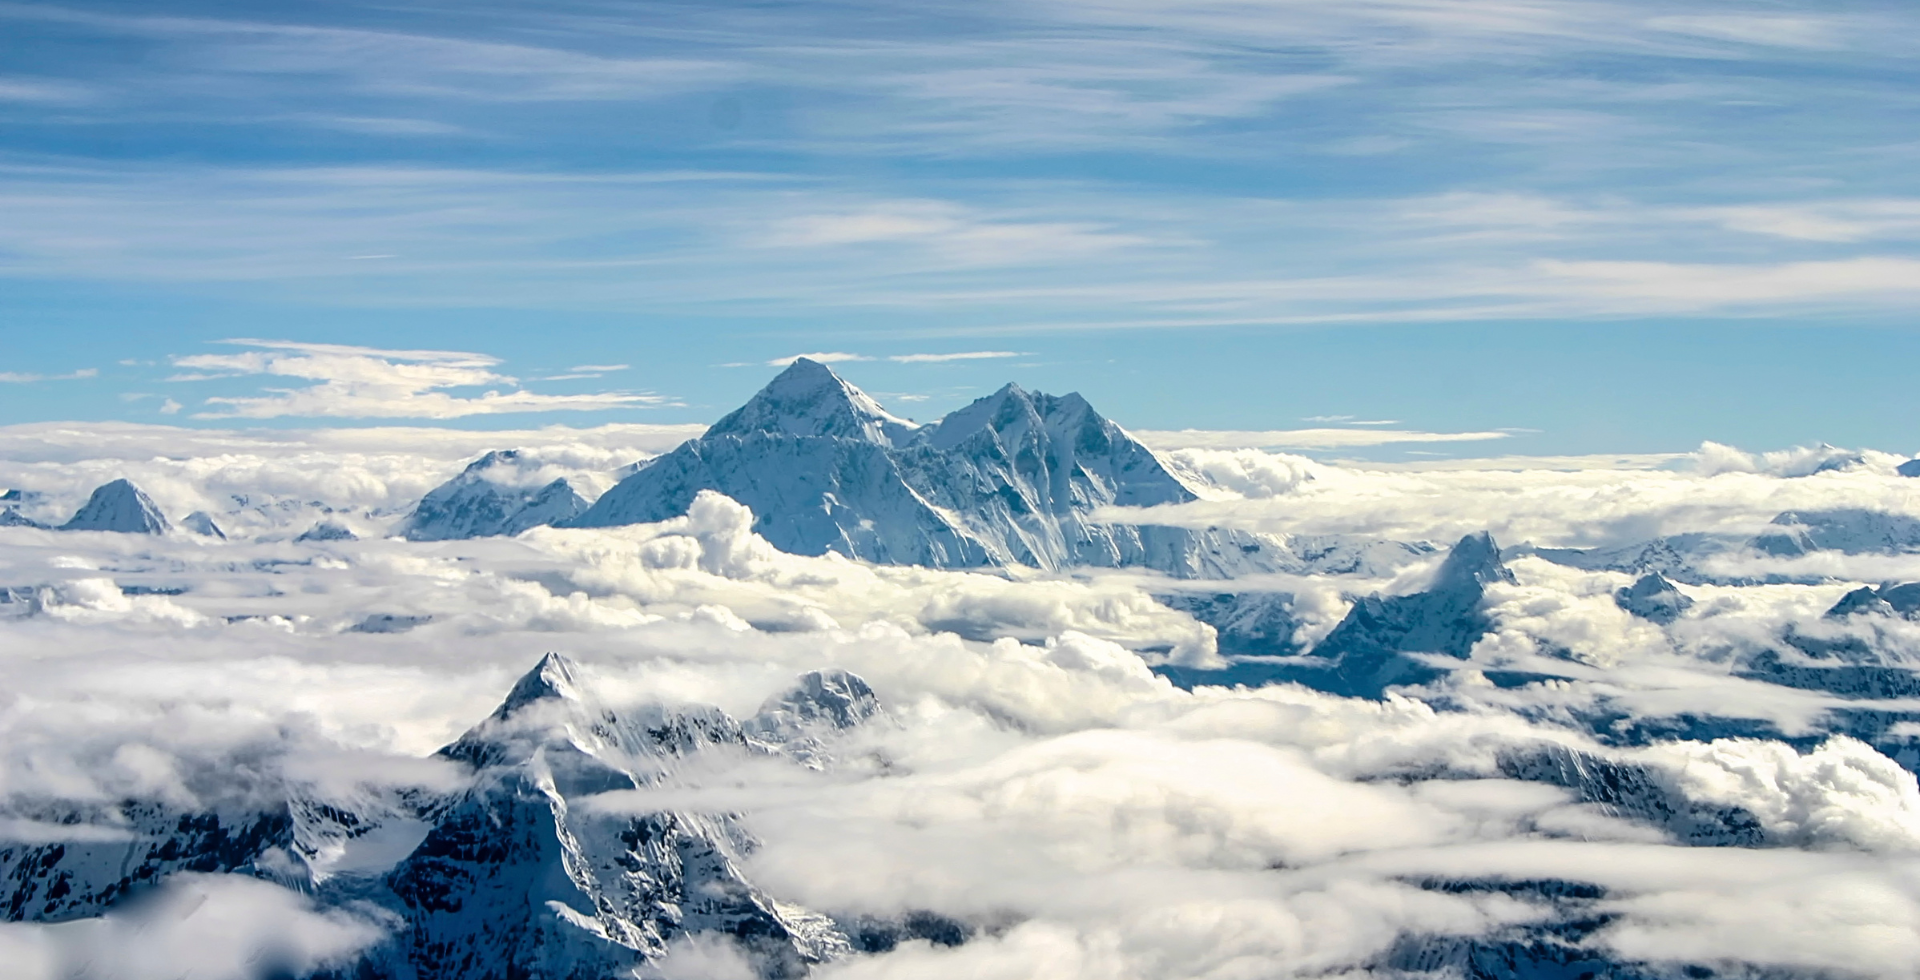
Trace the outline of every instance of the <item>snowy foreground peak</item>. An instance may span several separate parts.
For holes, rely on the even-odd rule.
[[[1218,577],[1295,567],[1299,560],[1273,539],[1237,532],[1099,522],[1093,516],[1100,508],[1189,502],[1197,496],[1148,449],[1076,395],[1052,396],[1009,385],[927,427],[900,421],[825,366],[802,358],[703,436],[640,468],[566,526],[597,527],[662,521],[685,513],[700,490],[714,490],[748,506],[756,516],[755,531],[781,550],[810,556],[831,552],[878,563],[940,567],[1025,566],[1051,570],[1077,566],[1154,568],[1179,577]]]
[[[164,534],[171,529],[170,523],[154,502],[134,484],[124,478],[112,481],[95,489],[87,501],[60,530],[105,531],[125,533]]]
[[[856,439],[896,449],[912,439],[919,426],[887,412],[879,403],[819,362],[801,356],[744,405],[718,421],[708,431],[707,436],[742,435],[764,433],[798,436]]]
[[[336,980],[593,980],[642,972],[689,938],[707,936],[734,945],[761,978],[791,977],[854,951],[848,930],[826,916],[774,899],[746,876],[741,860],[758,845],[732,814],[663,809],[618,793],[668,781],[696,758],[719,765],[760,756],[821,770],[834,764],[835,734],[879,716],[879,702],[863,679],[841,670],[808,672],[743,725],[715,707],[647,705],[613,711],[597,697],[576,663],[550,653],[515,683],[495,712],[437,754],[467,772],[456,791],[358,789],[348,798],[295,787],[281,802],[261,801],[254,813],[201,813],[129,801],[110,817],[117,831],[94,842],[79,834],[57,844],[0,841],[0,901],[14,921],[62,921],[100,914],[124,896],[181,871],[258,876],[306,893],[322,908],[383,923],[384,937],[336,969],[308,975]],[[92,814],[48,810],[43,820],[86,823]]]

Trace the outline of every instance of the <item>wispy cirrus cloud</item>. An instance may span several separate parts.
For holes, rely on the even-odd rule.
[[[607,374],[627,370],[631,366],[626,364],[615,364],[613,365],[580,365],[569,368],[566,372],[542,377],[538,380],[549,381],[591,379],[603,377]]]
[[[515,379],[492,370],[501,361],[485,354],[441,350],[389,350],[343,345],[240,338],[223,342],[252,349],[232,354],[204,354],[173,357],[172,364],[196,373],[176,375],[169,380],[190,381],[253,375],[288,377],[316,382],[306,387],[270,389],[260,396],[213,396],[203,400],[209,409],[195,414],[196,418],[366,417],[447,419],[478,415],[563,411],[586,411],[657,406],[672,403],[667,397],[649,393],[539,394],[518,388]],[[508,385],[510,390],[492,389],[476,395],[457,395],[447,389]]]
[[[1363,420],[1351,415],[1315,415],[1303,417],[1301,421],[1328,423],[1337,423],[1345,425],[1372,426],[1394,425],[1399,424],[1399,420]]]
[[[1039,220],[1029,215],[996,215],[948,201],[920,200],[875,202],[842,211],[802,214],[776,220],[769,227],[755,228],[745,243],[770,247],[809,249],[823,247],[880,246],[922,248],[946,262],[971,266],[1015,264],[1039,256],[1085,255],[1152,243],[1152,239],[1136,232],[1123,232],[1101,223]]]
[[[1294,430],[1139,430],[1131,433],[1153,449],[1281,449],[1314,450],[1369,447],[1398,444],[1480,442],[1510,438],[1515,432],[1505,430],[1454,432],[1434,432],[1414,430],[1314,428]]]
[[[788,366],[803,358],[825,364],[855,362],[874,361],[873,357],[856,353],[832,351],[830,352],[811,352],[778,357],[762,362],[736,362],[725,366],[768,366],[781,367]]]
[[[941,363],[1012,358],[1026,356],[1023,352],[995,350],[934,353],[916,353],[881,357],[849,352],[817,352],[789,355],[760,362],[734,362],[724,365],[730,367],[767,366],[782,367],[790,365],[798,359],[804,358],[827,364],[838,363],[883,361],[906,364]]]
[[[99,369],[87,368],[64,374],[46,375],[33,373],[13,372],[0,372],[0,383],[31,383],[45,381],[78,380],[98,377]]]
[[[946,362],[1010,358],[1026,356],[1023,352],[994,350],[945,353],[923,353],[889,356],[887,360],[899,363],[942,363]]]

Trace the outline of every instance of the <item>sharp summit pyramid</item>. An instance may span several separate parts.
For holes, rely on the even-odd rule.
[[[1188,502],[1198,497],[1145,447],[1075,394],[1051,396],[1009,385],[931,425],[920,426],[892,414],[823,364],[801,357],[739,409],[721,419],[706,434],[649,463],[612,489],[567,526],[596,527],[659,521],[682,515],[700,490],[718,491],[748,506],[756,515],[755,531],[783,550],[812,556],[830,552],[879,563],[956,567],[1021,565],[1050,570],[1074,566],[1145,566],[1183,577],[1215,577],[1280,567],[1293,557],[1272,540],[1235,532],[1095,522],[1096,508]]]
[[[80,508],[70,520],[61,526],[61,530],[106,531],[128,533],[163,534],[170,530],[170,524],[164,515],[149,497],[127,479],[119,479],[95,488],[87,503]]]
[[[905,447],[919,427],[915,423],[893,416],[862,391],[842,379],[825,364],[800,357],[745,404],[716,422],[705,435],[709,437],[763,433],[808,437],[850,438],[892,448]]]

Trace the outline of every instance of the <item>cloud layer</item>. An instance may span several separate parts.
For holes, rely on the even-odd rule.
[[[1629,616],[1612,598],[1632,577],[1517,557],[1485,602],[1494,627],[1453,680],[1412,697],[1348,700],[1293,686],[1179,689],[1148,667],[1213,651],[1216,631],[1151,598],[1180,584],[1124,572],[1052,577],[889,568],[778,553],[752,533],[752,515],[725,498],[703,496],[685,518],[607,531],[536,529],[516,538],[409,544],[379,537],[412,495],[454,470],[490,435],[395,429],[259,434],[74,426],[0,430],[0,444],[47,462],[12,462],[1,476],[66,507],[86,480],[131,473],[171,512],[202,505],[236,529],[227,541],[0,528],[0,732],[0,831],[36,841],[125,832],[104,815],[69,824],[43,818],[52,802],[106,815],[123,798],[234,808],[298,785],[348,795],[394,786],[458,786],[460,773],[423,757],[493,709],[509,684],[547,649],[568,652],[597,696],[613,705],[709,703],[744,716],[801,670],[843,666],[871,682],[888,716],[835,749],[848,766],[802,774],[722,760],[649,788],[592,798],[607,813],[674,807],[735,813],[760,841],[745,871],[773,894],[843,918],[935,912],[978,930],[956,948],[911,942],[823,967],[823,977],[1217,977],[1392,973],[1406,944],[1499,943],[1577,914],[1603,924],[1577,940],[1585,954],[1624,962],[1717,964],[1898,978],[1920,966],[1920,783],[1884,754],[1827,726],[1841,698],[1731,676],[1728,659],[1777,644],[1785,629],[1867,636],[1876,651],[1920,662],[1920,635],[1910,623],[1821,625],[1821,613],[1853,585],[1895,573],[1920,578],[1912,556],[1824,556],[1822,571],[1799,584],[1686,586],[1696,605],[1669,629]],[[1742,529],[1771,508],[1838,502],[1920,514],[1885,455],[1813,474],[1822,451],[1759,456],[1711,446],[1670,470],[1373,470],[1249,450],[1180,450],[1175,465],[1208,484],[1207,519],[1298,531],[1351,530],[1442,538],[1465,525],[1575,542],[1686,528]],[[270,882],[186,876],[141,909],[77,923],[0,925],[0,949],[48,977],[69,975],[81,949],[98,977],[240,977],[266,956],[296,969],[339,961],[392,926],[366,910],[320,908]],[[614,427],[514,433],[528,455],[592,488],[666,434]],[[1709,711],[1765,720],[1803,745],[1746,736],[1606,744],[1568,718],[1600,704],[1642,721]],[[1286,590],[1337,619],[1356,595],[1423,589],[1432,566],[1412,552],[1392,578],[1278,577],[1231,586]],[[1567,753],[1634,773],[1660,807],[1604,805],[1517,763]],[[1765,847],[1689,847],[1692,814],[1739,811]],[[286,538],[322,512],[359,524],[363,540],[296,543]],[[738,967],[727,946],[691,944],[673,955],[688,970]],[[1475,676],[1551,663],[1559,682],[1502,688]],[[1559,898],[1485,882],[1580,881],[1587,897]],[[151,450],[192,438],[196,458],[154,462]],[[410,627],[394,633],[355,629],[376,613]],[[270,504],[220,502],[247,485]]]

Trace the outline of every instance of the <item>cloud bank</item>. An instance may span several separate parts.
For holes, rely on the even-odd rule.
[[[130,472],[173,514],[192,504],[232,527],[228,540],[0,528],[0,835],[45,843],[134,835],[123,800],[233,812],[283,799],[290,785],[329,800],[459,790],[465,771],[427,755],[487,715],[543,651],[564,650],[608,706],[710,704],[743,718],[801,671],[840,666],[868,680],[887,714],[830,746],[838,765],[815,772],[720,756],[649,786],[582,797],[583,812],[730,812],[758,840],[742,870],[769,893],[848,922],[932,914],[965,927],[964,943],[909,940],[819,966],[824,978],[1400,975],[1429,959],[1543,942],[1595,961],[1899,978],[1920,966],[1920,784],[1879,747],[1835,729],[1837,714],[1871,703],[1738,677],[1729,666],[1787,636],[1860,637],[1882,656],[1920,662],[1920,631],[1903,620],[1827,623],[1821,614],[1855,585],[1920,570],[1911,554],[1775,557],[1821,573],[1778,583],[1684,585],[1695,605],[1665,628],[1627,613],[1612,596],[1634,576],[1516,556],[1484,601],[1493,628],[1449,681],[1372,702],[1292,686],[1179,688],[1152,667],[1214,656],[1220,632],[1153,598],[1174,589],[1281,590],[1337,620],[1359,596],[1425,589],[1433,564],[1414,551],[1387,577],[1320,575],[1184,584],[1124,571],[1048,576],[882,567],[779,553],[753,532],[753,515],[724,497],[702,496],[685,518],[607,530],[538,528],[516,537],[411,544],[381,536],[415,497],[501,434],[399,429],[247,433],[120,426],[0,429],[5,480],[65,509],[92,479]],[[1843,503],[1920,516],[1920,499],[1882,453],[1821,470],[1826,450],[1767,455],[1708,446],[1667,470],[1377,469],[1249,450],[1180,449],[1169,458],[1208,498],[1162,518],[1225,521],[1300,534],[1338,529],[1441,540],[1467,526],[1559,543],[1617,541],[1659,531],[1750,528],[1773,509]],[[371,908],[324,906],[266,879],[182,874],[143,905],[71,922],[0,925],[0,950],[32,977],[242,977],[266,960],[297,972],[345,963],[397,927]],[[513,433],[530,458],[593,489],[671,434],[616,426]],[[1569,720],[1600,709],[1643,722],[1717,712],[1766,722],[1778,732],[1609,739]],[[752,968],[740,949],[706,938],[676,946],[667,964],[694,977]],[[357,541],[291,541],[322,512],[366,530]],[[1555,766],[1570,758],[1644,795],[1606,798]],[[1556,680],[1501,687],[1486,678],[1547,666]],[[154,461],[162,444],[195,456]]]

